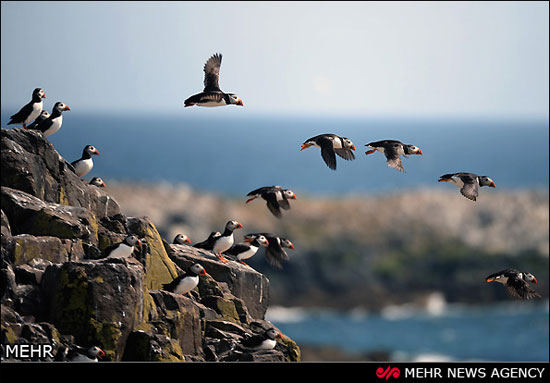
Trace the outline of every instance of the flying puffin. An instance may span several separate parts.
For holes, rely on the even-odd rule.
[[[207,250],[213,251],[214,244],[216,238],[221,236],[221,232],[212,232],[206,240],[193,245],[193,247],[202,249]]]
[[[191,297],[189,292],[197,286],[199,282],[199,275],[208,276],[203,266],[197,263],[192,265],[188,268],[187,272],[179,276],[169,283],[163,285],[163,289],[170,292],[183,295],[187,293]]]
[[[406,172],[402,166],[401,155],[408,157],[408,155],[423,155],[421,149],[413,145],[407,144],[403,144],[402,142],[395,140],[381,140],[383,141],[372,142],[365,145],[371,149],[365,152],[366,156],[377,151],[383,153],[386,157],[388,166],[399,171]]]
[[[106,187],[106,185],[104,181],[99,177],[94,177],[90,180],[89,184],[92,185],[99,187]]]
[[[75,173],[80,177],[82,177],[90,172],[93,167],[92,155],[99,155],[99,151],[95,147],[91,145],[86,145],[84,149],[83,148],[83,153],[81,158],[70,163],[75,168]]]
[[[193,95],[184,101],[184,106],[187,107],[195,105],[209,107],[223,106],[232,104],[236,105],[243,106],[243,101],[236,95],[232,93],[224,93],[219,87],[219,73],[222,59],[222,55],[218,53],[208,59],[204,66],[205,77],[204,78],[204,88],[203,92]]]
[[[36,119],[41,114],[43,107],[43,103],[42,99],[47,97],[46,96],[42,88],[36,88],[33,92],[31,101],[25,105],[15,114],[11,116],[8,125],[13,124],[17,124],[21,125],[26,129],[28,124]]]
[[[127,258],[131,256],[133,252],[136,245],[141,248],[142,244],[140,240],[134,235],[128,235],[122,242],[111,245],[106,248],[103,253],[104,258]]]
[[[66,356],[67,360],[73,362],[98,362],[98,356],[101,357],[105,356],[105,352],[100,348],[96,346],[91,347],[86,350],[81,347],[77,346],[69,350]]]
[[[480,186],[487,186],[495,188],[495,184],[493,180],[486,176],[478,176],[472,173],[458,172],[460,173],[446,174],[441,176],[438,182],[448,182],[460,188],[460,191],[463,196],[475,202],[478,195]]]
[[[269,244],[265,252],[265,256],[268,261],[272,266],[282,269],[282,265],[284,261],[288,261],[289,257],[284,248],[288,248],[294,251],[294,246],[292,242],[285,238],[276,236],[272,234],[268,233],[250,233],[245,236],[245,240],[249,240],[261,235],[265,237],[268,240]]]
[[[38,130],[44,133],[45,136],[49,136],[55,133],[61,128],[63,119],[62,112],[71,110],[68,105],[61,102],[56,102],[52,111],[49,117],[45,119],[33,127],[34,130]]]
[[[265,236],[260,235],[253,238],[244,239],[245,241],[250,243],[240,243],[232,246],[231,248],[224,252],[224,254],[235,256],[239,262],[247,266],[250,266],[242,260],[250,258],[255,255],[260,246],[268,247],[269,243]]]
[[[36,126],[42,121],[43,121],[49,117],[50,117],[50,113],[46,110],[42,110],[40,114],[31,124],[27,126],[27,129],[35,129]]]
[[[338,136],[334,134],[323,134],[307,139],[301,146],[301,151],[312,146],[320,148],[322,157],[328,167],[333,170],[336,170],[336,154],[346,160],[354,160],[355,156],[352,150],[355,151],[355,146],[349,138]]]
[[[537,279],[531,273],[523,272],[513,269],[506,269],[490,275],[484,280],[487,282],[498,282],[505,285],[509,295],[517,298],[526,299],[530,299],[541,296],[536,291],[531,288],[528,282],[537,284]]]
[[[233,232],[235,229],[239,229],[243,227],[239,222],[235,221],[227,221],[224,232],[219,236],[212,239],[213,243],[213,248],[212,250],[218,259],[225,263],[229,261],[223,257],[222,253],[231,248],[234,242]]]
[[[276,339],[283,339],[282,334],[276,331],[273,327],[260,334],[257,334],[241,340],[241,345],[248,349],[255,351],[262,350],[271,350],[275,348],[276,344]]]
[[[183,234],[177,234],[174,239],[173,242],[173,244],[191,244],[191,240],[190,239],[187,235]]]
[[[296,199],[294,192],[288,189],[284,189],[280,186],[268,186],[259,188],[248,193],[247,196],[251,197],[245,202],[248,203],[259,197],[263,198],[266,202],[268,208],[272,214],[281,219],[282,214],[280,209],[282,208],[286,210],[290,209],[289,199]]]

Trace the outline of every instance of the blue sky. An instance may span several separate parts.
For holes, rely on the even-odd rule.
[[[1,6],[1,85],[2,109],[11,111],[28,102],[33,88],[44,87],[47,97],[46,108],[59,99],[78,112],[147,112],[200,114],[251,113],[380,116],[442,116],[548,118],[549,88],[549,2],[484,2],[480,3],[418,2],[165,2],[3,2]],[[230,107],[207,111],[196,107],[183,110],[182,100],[203,89],[203,64],[215,51],[224,54],[220,81],[221,89],[241,95],[245,108]]]

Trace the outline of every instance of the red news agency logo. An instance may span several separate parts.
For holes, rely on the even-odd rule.
[[[394,378],[398,378],[400,375],[400,369],[396,367],[392,368],[389,364],[385,370],[383,369],[385,368],[381,367],[377,368],[376,373],[377,377],[380,378],[385,378],[387,381],[390,377]]]

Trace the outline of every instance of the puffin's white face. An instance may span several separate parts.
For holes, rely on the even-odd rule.
[[[413,145],[408,145],[409,151],[410,153],[414,154],[421,155],[423,154],[421,150],[417,147]]]
[[[494,181],[490,178],[486,176],[483,176],[479,178],[480,182],[480,186],[488,186],[494,188],[496,187]]]
[[[44,90],[40,88],[39,87],[36,91],[35,89],[36,94],[41,98],[46,98],[46,96]]]
[[[175,239],[175,243],[176,242],[180,244],[190,244],[191,242],[191,241],[187,235],[182,234],[178,234]]]
[[[290,190],[289,191],[288,189],[283,191],[284,197],[288,199],[296,199],[296,195]]]
[[[136,244],[140,247],[141,247],[141,243],[138,238],[134,235],[130,235],[125,238],[126,245],[127,244],[131,246],[135,246]]]
[[[263,235],[259,235],[261,236],[256,237],[257,242],[262,246],[267,247],[269,244],[268,240]]]
[[[278,333],[275,329],[272,328],[267,331],[267,335],[270,339],[275,340],[277,338],[283,339],[282,338],[282,334]]]
[[[241,101],[240,97],[234,94],[229,94],[227,95],[231,98],[230,99],[231,104],[240,105],[238,106],[242,106],[244,105],[242,99]]]
[[[202,275],[205,276],[207,275],[205,270],[202,265],[201,265],[197,263],[191,266],[190,269],[192,272],[198,275]]]
[[[287,248],[294,250],[294,246],[291,241],[285,238],[280,238],[281,246]]]
[[[229,221],[226,225],[226,229],[231,230],[239,229],[243,227],[242,226],[239,222],[235,221]]]
[[[524,273],[524,277],[523,279],[528,282],[537,284],[537,280],[533,274],[529,273]]]
[[[104,181],[99,177],[94,177],[91,181],[90,183],[93,185],[100,187],[106,187],[106,185]]]
[[[85,149],[86,152],[90,155],[99,155],[99,151],[93,146],[91,145],[87,145]]]
[[[40,115],[41,118],[45,119],[49,117],[50,115],[50,114],[47,110],[43,110]]]
[[[100,347],[94,346],[88,350],[88,352],[90,355],[95,357],[99,356],[103,356],[105,355],[104,351],[99,348]]]
[[[67,105],[61,102],[57,102],[54,108],[60,112],[65,111],[70,111],[70,107]]]
[[[343,145],[344,143],[344,148],[348,149],[355,150],[355,146],[352,141],[348,138],[344,137],[342,137]]]

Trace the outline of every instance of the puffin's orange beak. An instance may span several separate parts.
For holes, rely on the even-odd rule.
[[[533,281],[536,285],[538,283],[536,278],[535,277]]]
[[[71,110],[69,106],[67,104],[64,109],[64,110],[69,111]]]
[[[419,155],[423,155],[423,151],[422,153],[421,149],[418,149],[417,155],[418,154]]]
[[[495,188],[496,187],[494,182],[492,182],[490,186],[490,187]]]
[[[301,145],[301,147],[300,151],[304,150],[305,149],[306,149],[312,145],[308,144],[305,144],[305,143]]]
[[[240,99],[237,103],[237,105],[242,106],[244,106],[242,99],[241,101]]]
[[[356,149],[354,144],[352,144],[351,149],[355,151]]]
[[[495,281],[495,278],[488,278],[490,279],[486,279],[487,284],[489,282],[491,282]]]
[[[238,229],[243,227],[241,223],[237,222],[236,227]]]

